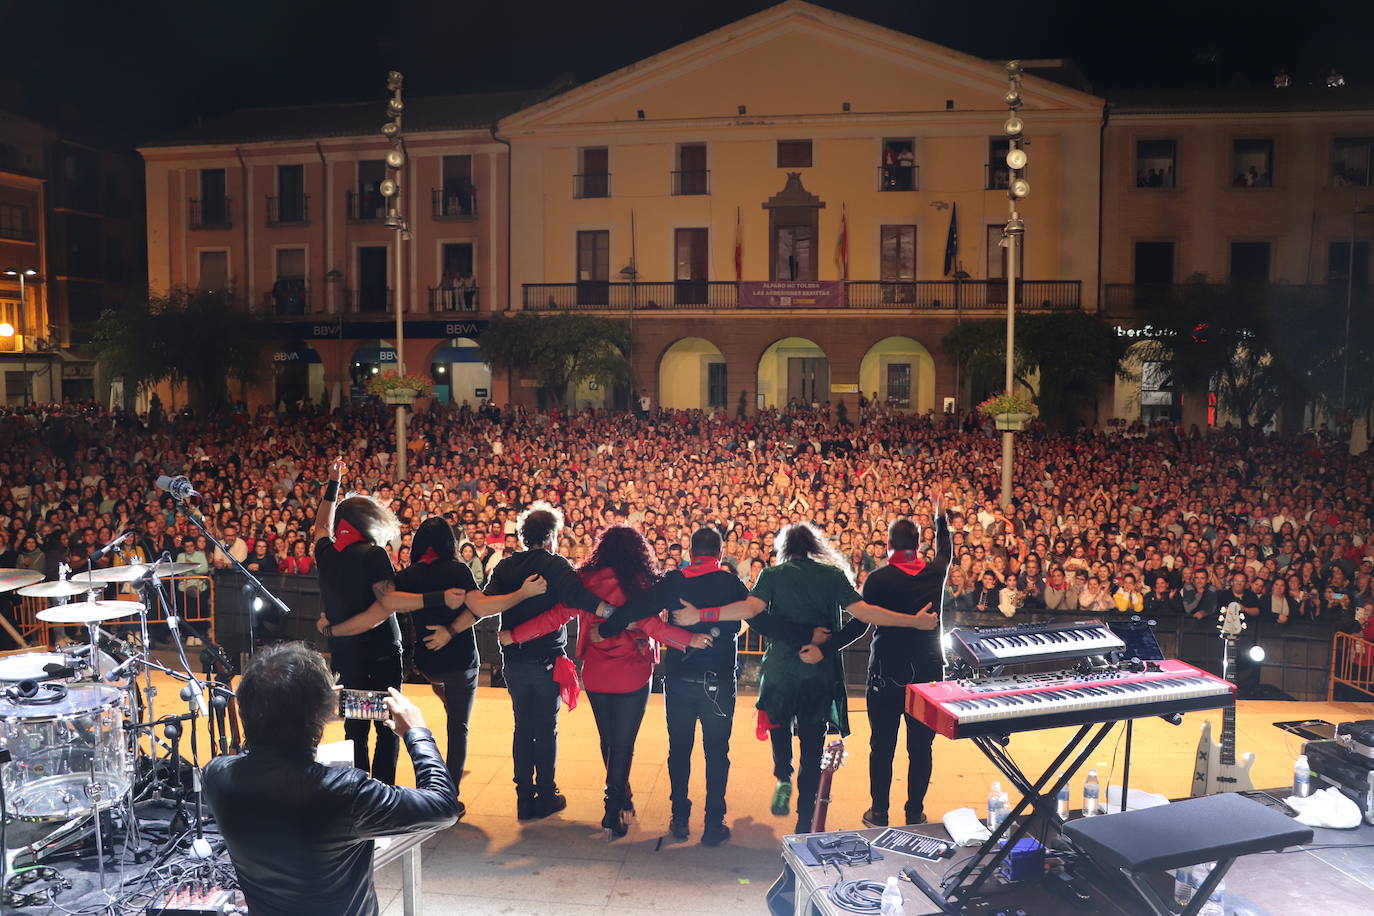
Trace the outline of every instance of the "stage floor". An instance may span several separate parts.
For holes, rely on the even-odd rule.
[[[517,823],[511,769],[512,713],[504,689],[482,687],[476,701],[461,796],[467,807],[466,819],[428,843],[423,860],[424,912],[431,914],[520,914],[538,911],[543,916],[658,916],[665,912],[686,916],[764,912],[764,895],[780,871],[779,838],[792,832],[794,817],[772,817],[768,808],[774,784],[768,746],[755,738],[752,700],[741,696],[736,712],[728,803],[732,842],[716,849],[700,846],[703,781],[699,743],[693,763],[694,814],[691,839],[679,843],[665,836],[669,810],[663,697],[651,695],[631,775],[639,820],[625,839],[607,844],[601,832],[603,770],[594,720],[585,700],[573,712],[561,712],[558,781],[570,804],[565,812],[541,822]],[[1272,726],[1274,722],[1311,718],[1337,722],[1374,716],[1370,704],[1243,701],[1238,706],[1237,753],[1256,753],[1253,779],[1256,787],[1288,785],[1301,740]],[[1131,786],[1171,797],[1188,795],[1200,725],[1209,718],[1219,731],[1221,713],[1190,713],[1178,728],[1153,718],[1136,722]],[[924,806],[933,820],[954,807],[969,806],[982,814],[990,782],[999,775],[970,742],[936,738],[933,781]],[[858,828],[869,802],[867,788],[868,731],[862,696],[850,700],[853,733],[845,742],[850,756],[835,780],[828,828]],[[1056,755],[1068,738],[1063,729],[1014,735],[1009,750],[1027,772],[1036,773]],[[1116,728],[1094,755],[1103,784],[1121,779],[1124,728]],[[406,684],[405,691],[422,709],[444,749],[443,705],[426,686]],[[378,893],[384,914],[400,914],[398,865],[378,875]],[[173,683],[159,677],[159,712],[183,711]],[[900,742],[892,808],[899,817],[906,789]],[[398,781],[412,785],[413,773],[403,751]],[[342,724],[328,728],[325,741],[342,739]],[[1074,786],[1073,803],[1079,804],[1081,784]]]

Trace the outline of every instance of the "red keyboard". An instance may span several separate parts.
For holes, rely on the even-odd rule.
[[[908,685],[906,702],[907,713],[948,738],[962,738],[1113,721],[1232,706],[1235,698],[1235,684],[1182,662],[1168,659],[1148,664],[1159,670],[1132,671],[1112,670],[1086,676],[1072,670],[981,679],[966,679]]]

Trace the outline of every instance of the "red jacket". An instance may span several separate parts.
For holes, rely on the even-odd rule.
[[[658,655],[654,640],[685,651],[693,634],[688,631],[668,624],[656,616],[639,621],[637,626],[598,643],[591,642],[590,633],[601,622],[597,616],[562,604],[558,605],[514,628],[511,635],[517,643],[526,642],[547,634],[575,618],[579,619],[579,632],[576,653],[584,662],[582,676],[587,691],[602,693],[629,693],[642,688],[649,682]],[[579,575],[587,589],[612,605],[622,605],[628,600],[610,568],[588,572],[580,571]]]

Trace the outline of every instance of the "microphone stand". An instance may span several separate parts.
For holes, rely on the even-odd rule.
[[[181,514],[195,525],[206,538],[208,544],[217,549],[227,557],[234,568],[248,580],[249,587],[270,602],[285,616],[290,616],[290,610],[286,605],[261,583],[259,579],[241,562],[228,551],[220,541],[211,534],[202,517],[192,511],[186,504],[186,499],[173,496],[174,504]],[[250,600],[247,607],[248,651],[250,657],[256,650],[254,630],[254,609]]]

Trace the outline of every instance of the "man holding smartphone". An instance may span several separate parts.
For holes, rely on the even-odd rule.
[[[379,910],[371,875],[375,838],[446,828],[457,820],[455,787],[419,710],[392,687],[385,701],[390,717],[384,724],[404,743],[415,767],[416,789],[390,786],[353,767],[331,767],[314,762],[314,751],[339,706],[333,679],[319,653],[299,642],[263,648],[250,662],[237,689],[238,704],[248,745],[239,755],[217,757],[204,768],[204,793],[228,848],[250,911],[257,916],[376,916]]]

